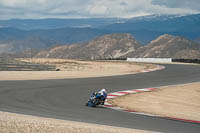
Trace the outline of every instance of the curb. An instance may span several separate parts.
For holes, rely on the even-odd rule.
[[[119,107],[111,105],[113,104],[108,103],[108,100],[111,99],[118,98],[116,97],[123,96],[129,94],[131,94],[143,92],[149,92],[157,90],[157,88],[145,88],[143,89],[138,89],[130,90],[122,91],[111,93],[109,93],[105,102],[104,107],[120,111],[131,113],[142,115],[154,117],[167,119],[172,120],[180,121],[185,122],[197,124],[200,124],[200,121],[185,119],[173,117],[163,117],[158,115],[154,115],[149,113],[138,112],[134,110],[129,110]]]

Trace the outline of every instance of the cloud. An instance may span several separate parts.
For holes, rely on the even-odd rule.
[[[51,17],[56,18],[89,17],[131,17],[144,15],[157,14],[178,14],[195,13],[200,12],[200,4],[198,4],[198,0],[154,0],[107,0],[0,0],[0,19],[21,18],[47,18]]]
[[[70,17],[80,17],[83,16],[79,14],[83,14],[84,17],[84,10],[87,8],[89,0],[44,0],[0,0],[0,18],[4,19],[11,18],[35,18],[44,18],[53,17],[57,18]],[[17,15],[20,14],[22,15]]]
[[[152,2],[153,4],[165,6],[169,8],[178,8],[187,9],[198,10],[199,12],[200,8],[200,1],[198,0],[153,0]]]
[[[155,14],[186,14],[197,13],[198,11],[198,10],[190,8],[182,8],[179,6],[175,7],[177,6],[172,7],[164,5],[166,4],[161,4],[162,0],[139,0],[126,0],[124,3],[124,0],[93,0],[92,3],[89,3],[91,7],[100,7],[104,7],[105,10],[102,10],[102,13],[100,14],[99,15],[109,17],[130,17],[146,15]],[[92,16],[98,16],[98,14],[95,14],[94,9],[93,11],[89,11],[91,17]],[[178,2],[181,3],[181,1]],[[94,8],[90,8],[92,9]],[[167,1],[166,2],[167,4]]]
[[[88,12],[90,16],[98,17],[98,15],[102,17],[122,17],[137,16],[141,14],[149,14],[140,9],[144,9],[144,7],[148,7],[150,5],[151,1],[152,0],[139,0],[141,1],[135,0],[126,0],[126,2],[123,1],[125,0],[93,0],[93,1],[89,3],[89,5]],[[93,7],[100,7],[102,8],[102,12],[101,14],[97,14],[94,12],[99,10],[99,8],[90,8]],[[147,1],[149,2],[146,2]]]
[[[88,9],[89,13],[95,15],[99,15],[100,16],[106,14],[107,10],[107,9],[108,8],[103,5],[95,5],[93,6],[89,6]]]
[[[120,5],[125,6],[129,5],[125,2],[121,2]]]

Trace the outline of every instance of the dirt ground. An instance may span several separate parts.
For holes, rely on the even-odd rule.
[[[167,117],[173,117],[200,121],[200,83],[192,83],[194,84],[179,85],[160,88],[155,91],[151,92],[145,92],[133,94],[122,96],[110,101],[113,105],[128,109],[133,110],[140,112],[143,112],[157,115]]]
[[[56,66],[57,69],[60,69],[60,71],[0,71],[0,80],[32,80],[53,79],[58,79],[77,78],[98,77],[106,76],[121,75],[128,74],[132,74],[140,72],[143,70],[158,67],[155,65],[150,64],[136,63],[123,61],[84,61],[76,60],[56,59],[36,58],[31,58],[29,59],[18,59],[18,60],[26,62],[35,63],[41,64],[52,65]]]
[[[15,114],[14,113],[0,112],[0,133],[150,133],[152,132],[139,130],[132,129],[115,127],[92,124],[76,122],[60,120],[32,116]]]

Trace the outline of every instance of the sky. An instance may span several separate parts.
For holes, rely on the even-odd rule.
[[[148,15],[157,14],[179,14],[179,15],[200,13],[200,0],[0,0],[0,20],[7,19],[15,19],[13,18],[25,19],[56,18],[82,18],[113,17],[128,18],[132,17]]]

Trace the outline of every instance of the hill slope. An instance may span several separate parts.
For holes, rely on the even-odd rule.
[[[145,57],[152,58],[200,58],[200,44],[197,43],[186,39],[182,37],[167,35],[169,34],[165,34],[150,42],[148,45],[141,47],[136,51],[128,54],[127,56],[132,57],[136,57],[147,58]]]
[[[67,58],[86,59],[98,59],[113,58],[117,58],[125,55],[138,49],[141,45],[129,34],[112,34],[110,35],[105,35],[97,38],[87,43],[81,45],[73,44],[75,45],[65,46],[58,46],[48,50],[44,50],[38,53],[35,57],[62,58]]]
[[[199,42],[200,32],[200,14],[195,14],[193,15],[182,16],[174,15],[154,15],[132,18],[133,19],[110,18],[83,19],[42,19],[34,20],[30,19],[26,20],[0,20],[0,53],[4,53],[17,52],[34,48],[40,50],[44,48],[48,48],[59,44],[61,45],[79,43],[84,43],[89,41],[99,36],[116,33],[128,33],[134,36],[135,39],[142,44],[146,45],[159,36],[164,34],[168,34],[178,36],[182,36],[191,40]]]
[[[112,35],[107,35],[99,37],[87,43],[81,45],[73,44],[75,45],[65,46],[61,46],[55,47],[49,50],[45,50],[38,53],[35,57],[62,58],[66,58],[89,59],[96,59],[117,58],[127,57],[154,58],[200,58],[200,44],[197,43],[186,39],[182,37],[174,36],[166,34],[161,36],[154,40],[149,43],[148,45],[144,46],[140,45],[130,34],[110,34]]]
[[[18,54],[1,54],[1,56],[21,57],[54,58],[58,58],[79,59],[106,59],[121,58],[132,57],[139,58],[137,57],[144,58],[200,58],[200,44],[196,42],[186,39],[182,37],[165,34],[159,37],[152,41],[147,45],[144,46],[139,44],[130,34],[107,34],[109,35],[100,36],[93,40],[86,43],[79,44],[65,45],[54,46],[54,47],[42,50],[38,50],[32,49],[17,53]]]

